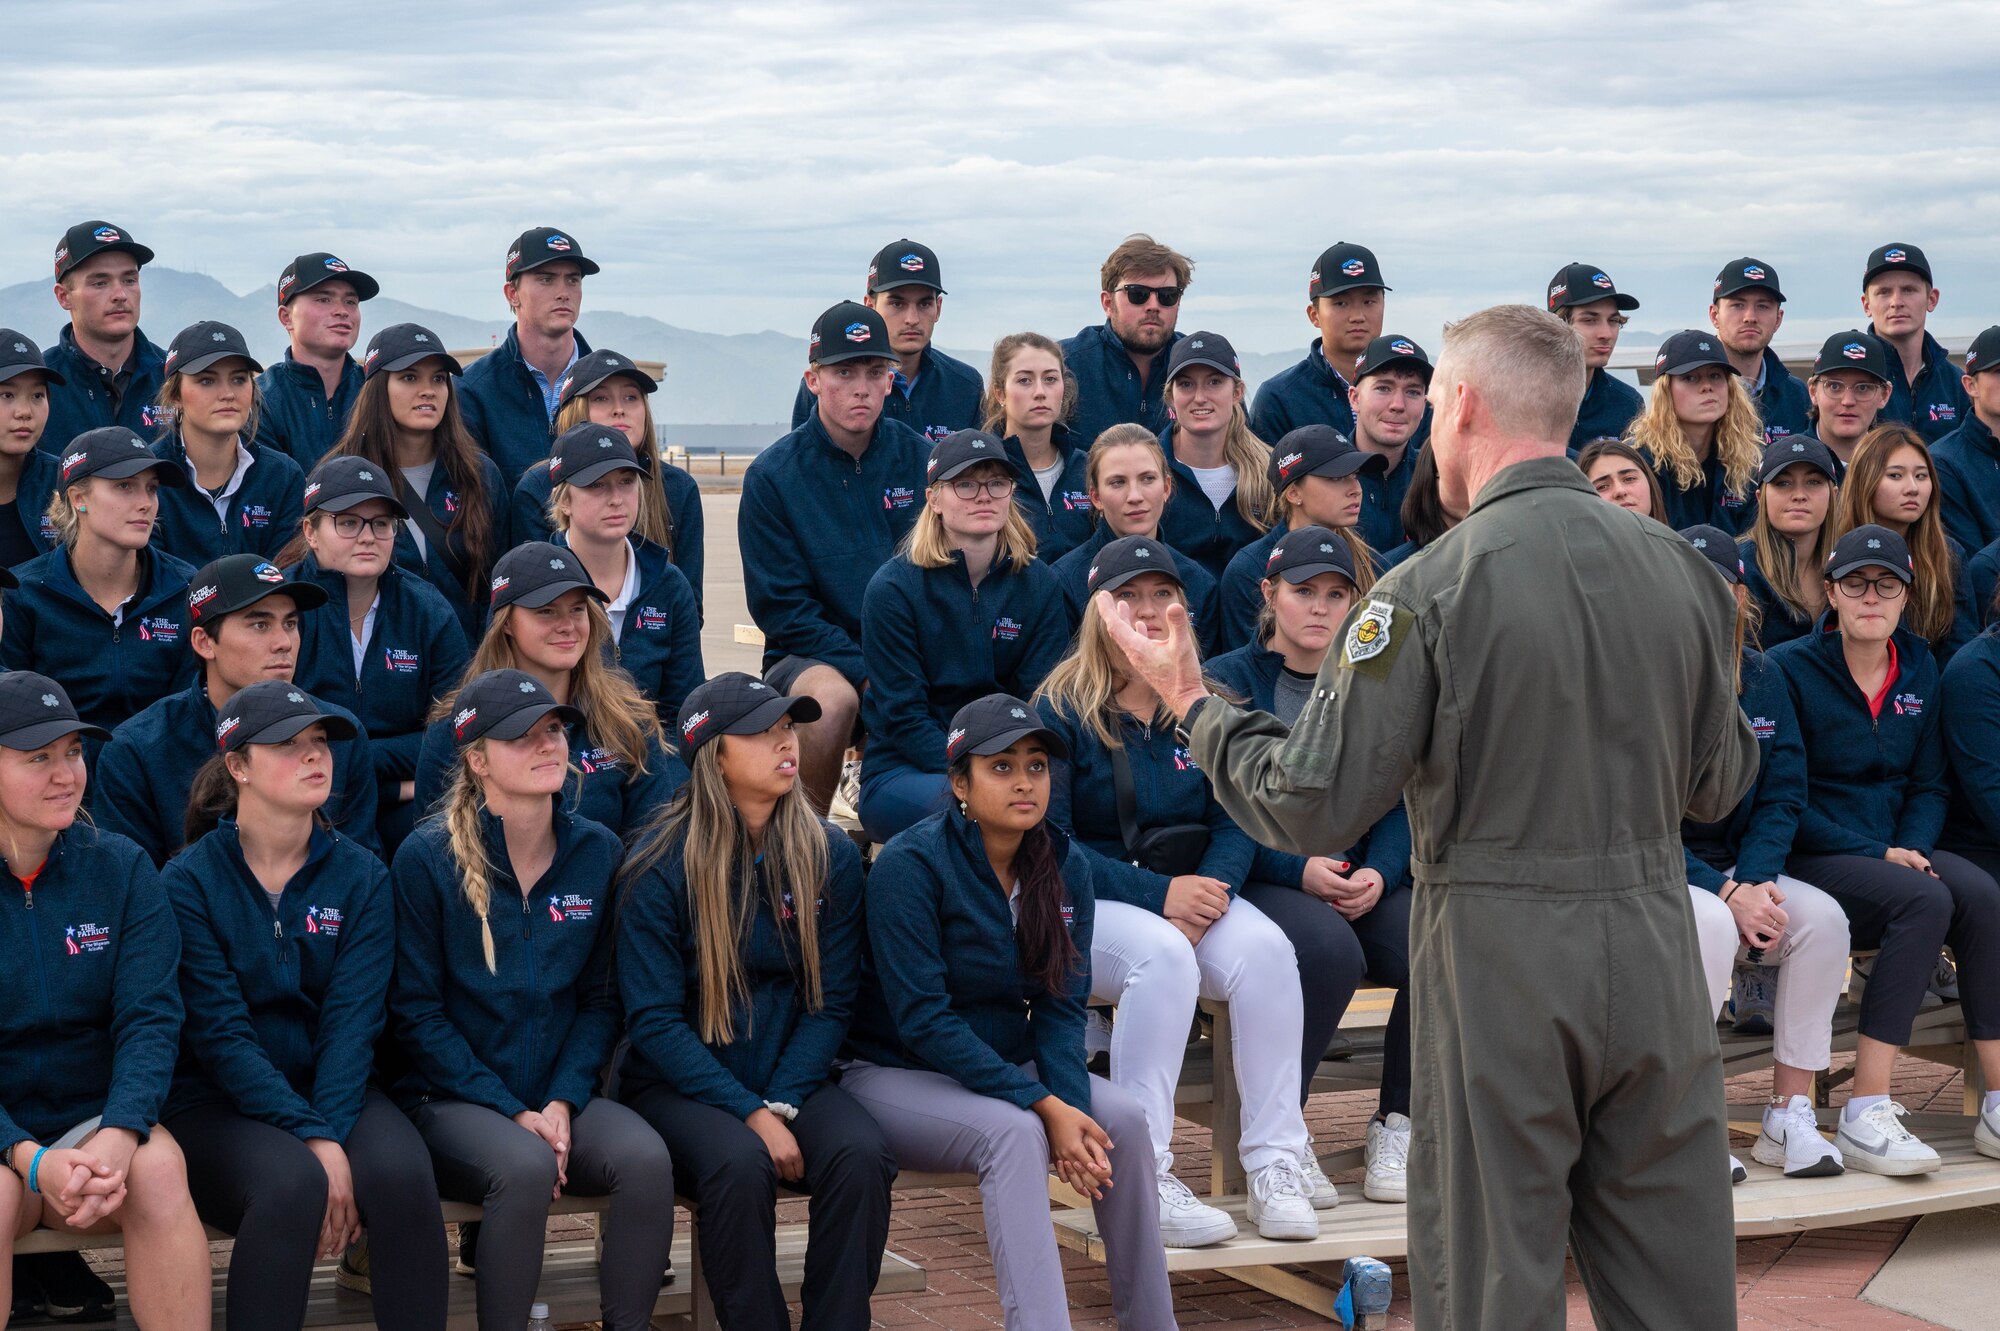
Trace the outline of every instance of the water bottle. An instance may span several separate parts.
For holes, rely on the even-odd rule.
[[[532,1304],[529,1319],[526,1326],[526,1331],[554,1331],[547,1303],[537,1302]]]

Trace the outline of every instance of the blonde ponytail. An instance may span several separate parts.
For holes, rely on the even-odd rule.
[[[490,974],[497,974],[497,957],[489,919],[491,892],[491,868],[479,822],[482,800],[478,785],[465,760],[465,751],[461,751],[445,799],[445,815],[451,856],[458,867],[465,901],[479,917],[484,958]],[[483,745],[483,739],[470,747]]]

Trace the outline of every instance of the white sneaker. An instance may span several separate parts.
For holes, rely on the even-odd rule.
[[[1873,1103],[1856,1119],[1850,1119],[1843,1109],[1835,1139],[1847,1167],[1873,1173],[1898,1176],[1931,1172],[1941,1167],[1941,1160],[1937,1153],[1902,1126],[1898,1120],[1907,1113],[1904,1107],[1890,1099]]]
[[[1171,1248],[1195,1248],[1222,1242],[1235,1237],[1238,1232],[1236,1224],[1228,1214],[1199,1200],[1177,1177],[1167,1173],[1158,1178],[1160,1234],[1164,1246]]]
[[[1411,1137],[1411,1121],[1402,1113],[1392,1113],[1383,1120],[1371,1120],[1368,1126],[1365,1150],[1366,1172],[1363,1189],[1364,1197],[1371,1201],[1399,1203],[1407,1201],[1407,1160]]]
[[[1729,1155],[1729,1178],[1732,1186],[1739,1184],[1747,1179],[1747,1170],[1736,1156]]]
[[[1108,1055],[1111,1044],[1111,1023],[1102,1009],[1088,1008],[1086,1014],[1085,1044],[1087,1058],[1093,1058],[1100,1054]]]
[[[1309,1139],[1306,1152],[1300,1157],[1300,1169],[1309,1203],[1317,1211],[1329,1210],[1338,1206],[1340,1199],[1336,1187],[1326,1176],[1313,1149]]]
[[[1974,1130],[1973,1139],[1975,1147],[1979,1152],[1990,1157],[2000,1158],[2000,1107],[1982,1110]]]
[[[1304,1180],[1296,1160],[1288,1156],[1281,1157],[1250,1175],[1245,1215],[1256,1225],[1262,1238],[1283,1240],[1310,1240],[1319,1237],[1318,1220],[1304,1189]]]
[[[1733,974],[1733,1030],[1746,1034],[1771,1034],[1774,1029],[1774,1004],[1779,975],[1778,968],[1744,962],[1736,965]]]
[[[1845,1173],[1841,1149],[1821,1136],[1809,1099],[1802,1095],[1793,1095],[1786,1105],[1768,1108],[1763,1117],[1762,1127],[1752,1155],[1761,1164],[1781,1168],[1786,1177],[1825,1177]]]

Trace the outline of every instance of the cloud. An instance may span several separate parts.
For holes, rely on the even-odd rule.
[[[0,284],[40,275],[61,228],[85,215],[114,218],[179,266],[245,291],[268,284],[293,253],[332,248],[413,302],[484,317],[501,313],[497,273],[509,239],[529,224],[562,224],[605,266],[589,302],[719,332],[802,331],[821,307],[856,292],[870,253],[906,233],[937,248],[951,289],[943,340],[970,347],[1022,326],[1063,334],[1096,319],[1095,270],[1126,232],[1145,229],[1197,258],[1186,318],[1224,331],[1246,350],[1304,346],[1303,285],[1313,257],[1336,238],[1372,244],[1394,286],[1390,323],[1428,337],[1445,318],[1500,299],[1534,299],[1551,271],[1574,258],[1602,264],[1645,302],[1638,326],[1665,329],[1702,321],[1709,279],[1725,259],[1751,252],[1779,269],[1791,296],[1789,336],[1853,322],[1861,257],[1891,236],[1925,246],[1945,292],[1937,325],[1969,332],[2000,315],[2000,266],[1991,257],[1994,10],[1985,4],[1587,4],[1194,3],[862,4],[346,4],[335,10],[191,2],[168,8],[96,3],[23,9],[10,17],[15,60],[0,78],[13,129],[1,154],[0,234],[18,240],[0,267]]]

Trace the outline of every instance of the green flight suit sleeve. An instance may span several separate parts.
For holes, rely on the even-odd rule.
[[[1428,746],[1440,690],[1431,650],[1415,613],[1378,589],[1348,619],[1339,650],[1325,658],[1311,698],[1290,729],[1268,713],[1245,710],[1213,697],[1198,704],[1188,733],[1197,763],[1212,776],[1215,796],[1235,821],[1258,843],[1296,854],[1337,855],[1354,845],[1397,801]]]

